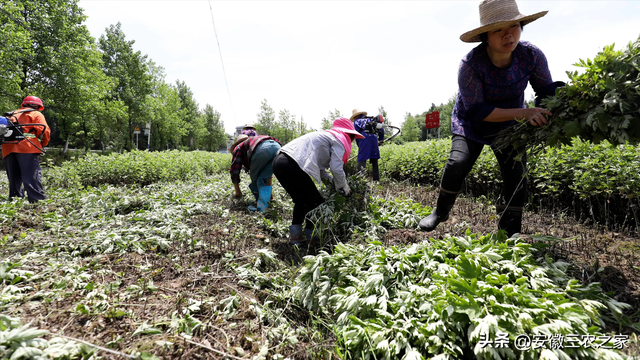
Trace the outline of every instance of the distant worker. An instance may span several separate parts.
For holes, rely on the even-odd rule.
[[[561,86],[561,82],[553,83],[544,53],[530,42],[520,41],[521,31],[525,25],[547,14],[547,10],[526,16],[521,14],[514,0],[485,0],[479,6],[481,26],[460,36],[461,41],[469,43],[482,42],[462,59],[458,73],[459,91],[451,117],[452,145],[449,159],[444,168],[436,206],[432,214],[422,220],[419,225],[422,230],[431,231],[440,223],[448,219],[449,213],[462,189],[464,180],[471,170],[485,145],[492,145],[495,135],[500,131],[516,124],[516,119],[523,119],[535,127],[547,124],[547,117],[552,114],[539,106],[539,100],[543,97],[554,94],[556,87]],[[498,228],[506,231],[509,236],[521,232],[522,212],[527,196],[526,155],[523,150],[511,147],[504,150],[493,149],[503,177],[502,191],[496,207],[499,219]],[[538,96],[534,108],[524,108],[524,92],[529,83]],[[519,160],[518,154],[524,154]]]
[[[43,125],[26,126],[20,127],[26,138],[16,143],[2,143],[2,154],[9,183],[9,198],[17,197],[24,198],[24,190],[26,190],[28,201],[32,203],[46,199],[41,180],[41,170],[39,162],[39,156],[50,139],[50,129],[41,111],[45,109],[42,102],[37,96],[27,96],[23,101],[19,110],[14,111],[10,117],[19,124],[41,124]]]
[[[257,136],[257,132],[255,127],[251,124],[246,124],[243,128],[241,132],[241,134],[244,134],[248,136]]]
[[[271,179],[273,175],[273,168],[272,163],[277,153],[281,146],[278,140],[272,137],[264,135],[256,136],[249,136],[245,134],[240,134],[236,138],[230,149],[233,155],[230,171],[231,177],[235,190],[235,197],[243,196],[239,185],[240,181],[240,173],[243,167],[250,173],[251,183],[249,187],[253,194],[257,202],[256,206],[250,205],[248,210],[255,211],[264,212],[268,207],[272,192]]]
[[[332,129],[309,133],[293,140],[281,148],[274,161],[274,174],[282,186],[291,197],[294,203],[292,223],[290,227],[290,244],[295,245],[301,245],[311,240],[313,231],[313,224],[307,221],[303,235],[303,223],[308,212],[314,209],[324,202],[324,198],[318,190],[314,181],[319,184],[325,179],[331,183],[346,196],[350,195],[351,191],[347,183],[346,176],[342,166],[348,161],[352,148],[352,140],[364,137],[355,130],[352,122],[345,118],[338,118],[334,120]],[[326,170],[331,169],[331,176]]]
[[[382,116],[372,117],[367,117],[367,112],[353,109],[351,119],[354,123],[355,129],[365,138],[356,140],[358,146],[357,171],[360,172],[366,169],[366,161],[369,160],[372,166],[372,174],[373,180],[380,181],[379,168],[379,163],[380,155],[379,146],[384,140],[385,133],[382,124]]]

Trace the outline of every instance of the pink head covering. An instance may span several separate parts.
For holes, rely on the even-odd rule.
[[[351,143],[351,139],[349,133],[355,135],[355,138],[358,139],[365,138],[359,132],[355,130],[353,123],[347,118],[342,117],[334,120],[332,129],[325,130],[335,136],[342,144],[344,146],[345,152],[342,159],[344,164],[348,161],[352,148]]]

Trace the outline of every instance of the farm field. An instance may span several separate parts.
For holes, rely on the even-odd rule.
[[[456,203],[450,219],[430,233],[416,231],[418,220],[430,212],[438,193],[428,181],[392,180],[391,164],[401,166],[402,161],[384,158],[392,153],[401,157],[403,149],[416,155],[412,144],[386,149],[382,159],[383,181],[375,184],[355,175],[349,179],[355,194],[349,198],[338,197],[330,188],[322,190],[329,200],[314,216],[326,239],[322,248],[292,248],[286,239],[293,204],[276,181],[272,205],[264,216],[248,212],[249,196],[235,200],[228,173],[229,155],[199,153],[134,153],[130,155],[95,156],[45,171],[45,187],[50,199],[36,204],[0,201],[0,350],[30,358],[47,355],[59,359],[99,358],[186,359],[253,359],[420,358],[418,354],[444,354],[438,359],[495,358],[553,358],[550,350],[515,351],[477,347],[484,328],[492,338],[497,332],[555,334],[615,334],[629,339],[623,345],[568,351],[570,358],[620,358],[639,355],[637,335],[640,318],[640,236],[630,217],[608,216],[624,225],[606,227],[587,217],[578,221],[571,212],[551,208],[525,212],[521,239],[506,239],[496,234],[496,218],[492,195],[473,196],[484,189],[470,182],[469,192]],[[0,172],[0,194],[8,194],[6,175]],[[507,293],[516,289],[527,301]],[[243,175],[243,190],[247,194],[248,176]],[[435,142],[429,151],[447,147]],[[504,277],[494,278],[490,273],[503,271]],[[536,308],[527,319],[520,315]],[[558,197],[572,198],[560,190]]]

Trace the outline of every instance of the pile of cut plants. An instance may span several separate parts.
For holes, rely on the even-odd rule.
[[[336,335],[343,347],[343,354],[358,359],[623,359],[616,351],[625,348],[628,337],[621,335],[609,335],[603,330],[605,317],[619,323],[628,322],[622,311],[629,306],[614,300],[603,294],[598,283],[584,285],[566,274],[570,264],[547,257],[536,258],[535,246],[518,238],[505,239],[502,234],[481,236],[467,233],[467,236],[432,239],[406,247],[385,247],[379,242],[364,244],[337,244],[332,253],[324,252],[307,258],[292,292],[302,306],[333,321]],[[590,343],[582,342],[573,349],[562,345],[569,339],[593,339]],[[538,347],[520,343],[524,339],[545,339]],[[502,337],[506,346],[491,346],[492,341]]]
[[[541,149],[547,145],[569,144],[573,138],[578,138],[596,143],[607,140],[614,145],[629,143],[634,144],[640,143],[640,70],[640,37],[635,42],[631,42],[621,50],[615,50],[614,44],[607,46],[592,59],[581,60],[573,66],[580,67],[583,71],[567,72],[570,80],[566,86],[558,88],[555,95],[542,101],[542,107],[547,108],[552,114],[547,125],[540,127],[535,127],[525,122],[498,135],[495,143],[502,147],[513,145],[517,147],[528,146],[532,148]]]

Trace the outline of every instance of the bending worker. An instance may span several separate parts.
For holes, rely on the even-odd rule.
[[[251,183],[249,187],[253,194],[257,202],[257,206],[250,205],[248,210],[255,211],[264,212],[268,207],[272,192],[271,179],[273,175],[273,169],[272,164],[278,150],[280,150],[281,146],[278,140],[272,137],[264,135],[250,136],[243,134],[239,134],[230,148],[233,153],[232,164],[230,170],[231,178],[235,188],[235,197],[241,197],[242,193],[239,185],[240,181],[240,172],[243,167],[250,173]]]
[[[460,36],[462,42],[481,42],[462,59],[458,74],[459,90],[451,118],[451,124],[453,136],[450,156],[444,168],[436,207],[432,213],[418,224],[422,230],[431,231],[441,222],[447,220],[456,198],[461,191],[465,178],[471,170],[485,145],[490,145],[498,132],[517,123],[514,119],[523,119],[536,127],[547,123],[546,116],[552,115],[548,110],[538,107],[540,98],[555,93],[555,88],[562,83],[553,83],[545,55],[539,48],[528,42],[520,41],[522,30],[525,25],[547,14],[547,10],[526,16],[520,13],[515,0],[484,0],[479,6],[481,26]],[[501,170],[503,181],[501,195],[496,207],[499,219],[498,228],[506,230],[509,236],[521,232],[522,212],[527,195],[526,154],[519,161],[516,156],[525,150],[511,147],[501,150],[492,147]],[[535,108],[524,108],[524,92],[529,82],[538,97]]]
[[[297,138],[282,147],[274,161],[274,174],[282,186],[291,197],[294,203],[292,223],[290,227],[290,241],[292,245],[299,245],[311,240],[314,225],[307,220],[305,228],[305,234],[302,233],[302,226],[308,212],[314,209],[324,202],[324,199],[318,190],[314,181],[319,184],[325,179],[334,184],[335,188],[342,191],[347,197],[351,191],[347,183],[346,176],[342,166],[348,161],[354,139],[363,138],[354,128],[353,123],[347,118],[338,118],[334,120],[332,129],[321,131],[312,132]],[[333,176],[329,175],[326,169],[330,169]]]
[[[241,132],[241,134],[244,134],[250,136],[257,136],[257,132],[255,126],[252,124],[246,124],[243,128]]]
[[[353,109],[351,119],[354,123],[355,130],[356,130],[365,138],[356,140],[358,147],[358,154],[356,171],[361,172],[366,168],[366,161],[369,160],[372,166],[372,176],[374,181],[379,181],[380,179],[378,162],[381,156],[380,155],[379,146],[384,139],[384,128],[382,127],[382,123],[375,123],[371,117],[366,117],[367,112]]]
[[[21,126],[25,138],[17,143],[2,143],[2,154],[9,182],[9,198],[18,197],[23,198],[26,189],[28,201],[32,203],[46,199],[42,184],[42,175],[38,155],[43,154],[44,148],[50,140],[50,129],[41,111],[45,109],[42,102],[37,96],[27,96],[23,101],[20,109],[13,112],[12,118],[19,124],[41,124],[45,126]]]

